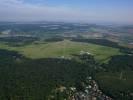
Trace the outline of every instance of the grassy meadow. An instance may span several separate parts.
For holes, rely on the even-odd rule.
[[[119,52],[119,49],[98,45],[86,43],[74,42],[67,40],[63,40],[65,41],[55,42],[42,42],[34,43],[22,46],[17,47],[13,46],[5,45],[7,44],[0,43],[0,47],[1,49],[5,49],[17,51],[22,54],[29,58],[36,59],[40,58],[55,57],[62,57],[60,56],[71,57],[72,55],[73,54],[79,54],[81,50],[82,51],[83,51],[91,53],[96,59],[97,60],[101,61],[105,61],[109,60],[110,57],[114,55],[118,55],[122,53]]]

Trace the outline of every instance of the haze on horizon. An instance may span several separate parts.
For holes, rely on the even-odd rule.
[[[95,22],[102,23],[106,22],[119,23],[133,24],[133,17],[132,19],[133,13],[133,0],[0,0],[0,21],[55,21],[74,22],[87,22],[87,23],[91,22],[91,23]]]

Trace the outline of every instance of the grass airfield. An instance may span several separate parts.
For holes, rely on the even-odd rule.
[[[23,46],[15,47],[11,46],[1,43],[0,42],[0,47],[1,49],[5,49],[17,51],[25,56],[29,58],[36,59],[42,58],[55,57],[62,57],[60,56],[68,57],[72,57],[72,54],[79,54],[81,50],[82,51],[83,51],[91,53],[96,59],[96,60],[101,61],[105,61],[109,60],[110,57],[114,55],[120,55],[119,49],[98,45],[87,43],[74,42],[67,40],[63,40],[65,41],[53,42],[39,42],[30,44]]]

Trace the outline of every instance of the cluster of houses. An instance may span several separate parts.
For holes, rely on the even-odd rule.
[[[83,82],[83,90],[81,91],[79,91],[75,88],[77,87],[72,87],[66,88],[68,87],[60,86],[60,87],[55,89],[54,92],[55,90],[54,94],[56,94],[56,95],[51,95],[49,99],[47,100],[55,100],[57,96],[57,93],[59,96],[59,93],[61,97],[61,94],[66,95],[62,100],[113,100],[112,98],[106,95],[99,89],[98,85],[95,80],[92,79],[92,77],[87,77],[86,80],[86,82]]]
[[[61,59],[71,60],[72,58],[73,57],[65,56],[61,56],[59,57],[55,57]],[[83,51],[80,51],[79,55],[93,55],[91,53]]]
[[[84,91],[76,92],[74,94],[70,99],[71,100],[113,100],[113,99],[106,95],[99,89],[98,85],[95,80],[92,79],[92,77],[87,77],[86,82],[88,84],[83,85],[85,86],[84,89],[85,87]]]
[[[91,53],[90,52],[80,51],[80,55],[87,54],[87,55],[91,55]]]

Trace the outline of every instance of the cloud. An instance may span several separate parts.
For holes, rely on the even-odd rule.
[[[70,8],[63,7],[59,7],[55,6],[57,7],[45,6],[39,5],[27,4],[22,1],[18,0],[1,0],[0,3],[0,19],[7,20],[73,20],[77,17],[78,19],[81,15],[81,12],[76,10],[77,11],[74,11]],[[84,15],[83,13],[82,15]]]
[[[15,5],[22,4],[23,1],[21,0],[0,0],[0,5]]]
[[[106,22],[104,21],[112,22],[110,21],[119,22],[133,22],[132,18],[129,17],[129,14],[133,15],[132,14],[126,11],[124,12],[126,13],[120,12],[120,10],[117,11],[111,10],[92,8],[84,9],[71,7],[61,6],[51,6],[38,4],[34,4],[26,3],[22,0],[0,0],[0,21],[39,21],[43,20],[42,21],[46,20],[51,21],[67,21],[90,22],[94,22],[101,21]]]

